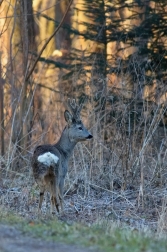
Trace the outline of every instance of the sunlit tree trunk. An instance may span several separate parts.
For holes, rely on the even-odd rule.
[[[37,85],[34,99],[34,115],[38,115],[35,118],[35,123],[40,131],[38,129],[38,137],[41,133],[41,141],[51,143],[59,138],[60,133],[64,125],[62,122],[63,114],[64,107],[62,106],[64,97],[62,84],[61,77],[62,73],[60,69],[56,68],[52,65],[46,65],[44,61],[39,64],[38,74],[37,72],[36,77],[36,81]],[[35,19],[38,35],[36,39],[38,44],[38,53],[42,46],[49,37],[51,36],[61,20],[67,8],[69,1],[48,1],[35,0],[33,3],[34,11],[37,15]],[[64,54],[68,54],[70,47],[70,35],[65,29],[61,28],[54,38],[48,44],[42,55],[46,59],[50,59],[61,62],[64,62],[63,59]],[[70,11],[66,17],[64,24],[70,25]]]
[[[119,95],[122,95],[127,98],[131,98],[133,94],[134,88],[133,81],[132,81],[129,73],[125,74],[123,73],[121,68],[124,67],[121,63],[127,60],[129,56],[134,54],[138,51],[138,47],[131,44],[129,39],[127,38],[126,42],[121,41],[118,37],[118,40],[112,41],[107,44],[107,53],[108,61],[111,66],[115,66],[118,70],[119,73],[113,73],[108,75],[108,83],[109,89],[113,89],[118,90]],[[139,26],[145,17],[145,5],[139,6],[135,1],[131,0],[126,1],[126,5],[119,0],[114,2],[110,3],[106,0],[110,6],[116,8],[116,11],[110,12],[106,12],[106,22],[108,26],[114,20],[120,21],[117,28],[120,33],[125,34],[127,33],[135,27]],[[112,36],[111,30],[106,32],[108,37]],[[134,59],[135,61],[135,56]]]
[[[7,28],[9,24],[9,21],[7,17],[9,10],[8,5],[4,3],[2,4],[1,2],[0,7],[1,12],[0,27],[0,71],[0,154],[3,156],[5,153],[5,121],[4,123],[5,117],[5,110],[7,110],[7,108],[5,108],[4,98],[5,80],[6,68],[8,56],[8,47],[9,43],[7,33]]]
[[[2,76],[1,58],[1,53],[0,55],[0,140],[1,144],[0,148],[1,152],[0,152],[3,157],[4,154],[4,93],[3,86],[4,82]]]
[[[91,93],[95,91],[90,84],[93,80],[100,78],[105,75],[105,67],[101,66],[97,70],[95,66],[99,60],[99,56],[105,58],[106,49],[106,45],[104,40],[105,38],[105,18],[103,18],[103,21],[96,23],[96,21],[99,18],[95,15],[100,15],[99,13],[94,14],[94,12],[90,10],[93,9],[93,5],[96,4],[96,8],[102,8],[98,11],[102,13],[100,14],[104,16],[104,1],[92,1],[80,0],[74,0],[74,7],[72,19],[72,27],[78,31],[79,35],[73,35],[72,40],[72,47],[76,52],[76,64],[81,62],[81,68],[77,71],[83,73],[79,77],[80,80],[78,80],[78,74],[76,71],[76,82],[79,86],[84,84],[85,89],[84,90],[88,96],[92,95]],[[99,37],[103,37],[103,42],[100,42]],[[88,33],[90,37],[86,38],[85,36],[88,36]],[[94,27],[94,30],[89,27]]]
[[[32,114],[32,94],[33,90],[32,89],[32,85],[30,81],[25,79],[33,62],[33,56],[32,56],[36,48],[35,45],[35,39],[34,24],[33,15],[32,4],[32,0],[26,1],[28,0],[20,0],[20,17],[21,39],[22,60],[23,66],[22,70],[23,76],[23,82],[22,87],[20,104],[19,119],[20,130],[19,139],[19,146],[21,146],[21,148],[27,148],[28,146],[28,141],[30,145],[30,143],[28,139],[30,140],[31,132],[30,133],[31,128]]]
[[[21,60],[16,63],[16,59],[20,58],[20,53],[18,47],[20,39],[19,27],[18,8],[17,1],[13,0],[9,2],[3,1],[0,6],[1,13],[0,26],[0,37],[1,35],[0,43],[1,63],[1,88],[3,88],[1,93],[1,106],[3,102],[3,110],[0,115],[4,114],[3,116],[4,120],[3,120],[6,136],[7,141],[11,142],[13,136],[16,141],[18,129],[18,125],[15,120],[15,128],[10,125],[9,121],[14,114],[15,109],[17,105],[18,97],[19,96],[16,90],[16,80],[19,79],[19,71],[16,71],[19,69]],[[8,139],[9,137],[10,135],[10,139]],[[3,81],[3,87],[2,86]],[[7,148],[7,142],[6,145]]]

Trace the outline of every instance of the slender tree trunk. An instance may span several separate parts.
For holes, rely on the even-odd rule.
[[[30,80],[26,81],[26,77],[28,73],[31,62],[34,59],[30,56],[29,58],[29,53],[35,49],[35,42],[34,25],[32,9],[32,0],[20,0],[20,16],[21,40],[22,52],[23,72],[23,76],[24,76],[21,94],[20,108],[19,117],[19,121],[20,131],[18,145],[22,148],[27,148],[28,146],[31,134],[30,132],[31,126],[32,117],[33,117],[31,108],[32,104],[32,86]]]
[[[1,154],[3,157],[4,153],[4,99],[3,84],[2,74],[1,59],[1,54],[0,57],[0,134],[1,150]]]

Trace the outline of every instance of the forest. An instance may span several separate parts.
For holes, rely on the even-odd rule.
[[[38,187],[32,178],[31,159],[34,148],[38,145],[48,143],[53,144],[59,139],[65,125],[64,112],[67,106],[67,98],[73,98],[79,103],[85,100],[82,117],[84,123],[93,135],[93,140],[77,144],[70,162],[69,169],[65,184],[65,205],[66,219],[70,218],[74,221],[84,219],[86,223],[94,223],[100,216],[112,221],[120,221],[136,228],[141,228],[142,224],[155,231],[164,233],[167,229],[166,219],[167,215],[167,174],[166,169],[167,161],[167,96],[167,4],[165,0],[44,0],[0,0],[0,187],[4,188],[0,200],[1,204],[24,216],[28,215],[35,216],[38,203]],[[50,203],[47,195],[42,210],[43,214],[47,212]]]

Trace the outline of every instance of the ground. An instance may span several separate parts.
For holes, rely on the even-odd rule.
[[[99,239],[101,238],[103,230],[99,232],[97,236],[94,234],[94,230],[88,235],[88,229],[95,224],[100,224],[104,230],[110,230],[113,225],[117,225],[120,229],[125,225],[132,233],[132,240],[131,234],[126,237],[127,230],[117,234],[110,232],[110,239],[104,239],[105,247],[102,251],[110,251],[107,246],[113,246],[113,251],[126,251],[133,252],[137,246],[139,251],[148,251],[143,249],[143,237],[141,240],[137,235],[134,241],[134,237],[135,232],[141,232],[148,230],[146,233],[153,232],[156,237],[166,233],[167,228],[166,198],[167,191],[166,188],[155,188],[146,190],[143,199],[139,193],[139,190],[133,187],[123,191],[119,186],[113,188],[113,191],[100,188],[100,186],[91,184],[88,191],[85,191],[84,184],[81,183],[77,188],[74,188],[65,193],[64,197],[65,205],[65,210],[63,214],[57,214],[51,217],[50,212],[50,204],[49,193],[46,193],[42,207],[42,212],[40,218],[37,213],[39,196],[39,189],[32,177],[27,175],[23,177],[18,176],[13,179],[3,179],[0,183],[0,203],[1,207],[0,212],[0,251],[5,252],[11,251],[18,252],[37,251],[46,252],[53,251],[84,252],[88,251],[96,252],[101,250]],[[8,220],[8,213],[15,214],[24,220],[24,225],[20,228],[16,225],[18,221],[14,221],[14,225]],[[154,244],[155,249],[150,251],[157,251],[155,246],[159,246],[155,239],[152,243],[152,237],[149,241],[146,237],[145,245],[148,249]],[[72,228],[76,222],[89,228],[84,231],[77,227]],[[164,242],[164,247],[159,251],[167,251],[166,242]],[[84,242],[76,243],[77,242],[84,237]],[[63,229],[59,231],[58,225],[60,225],[60,230],[63,223]],[[35,232],[33,233],[31,228],[34,226]],[[86,247],[82,247],[87,239]],[[50,235],[51,240],[45,241]],[[129,245],[126,242],[129,238]],[[116,248],[120,245],[120,250]],[[42,233],[39,232],[42,227]],[[112,233],[115,235],[111,238]],[[54,226],[51,225],[54,221]]]
[[[95,252],[100,251],[94,248],[81,248],[77,246],[73,245],[68,245],[56,242],[53,242],[43,241],[40,239],[31,237],[30,235],[26,235],[19,231],[16,227],[8,225],[0,224],[0,251],[3,252],[12,252],[10,251],[19,252],[25,252],[29,251],[34,252],[40,251],[41,252],[53,252],[51,251],[58,252],[75,252]]]
[[[63,215],[58,215],[57,218],[62,221],[65,221],[69,223],[76,222],[91,224],[96,223],[106,218],[110,222],[117,221],[128,224],[129,226],[140,230],[144,227],[150,228],[156,232],[158,228],[158,221],[161,213],[165,215],[166,209],[164,213],[162,207],[165,200],[165,196],[167,192],[166,188],[160,188],[145,192],[144,204],[142,207],[142,198],[140,198],[139,191],[134,189],[134,188],[123,191],[119,189],[113,191],[105,190],[101,190],[97,186],[91,188],[86,196],[84,195],[83,190],[70,192],[64,196],[65,210]],[[3,206],[7,209],[11,210],[23,217],[33,220],[38,218],[37,212],[38,208],[39,192],[38,188],[34,182],[31,186],[30,182],[26,184],[23,179],[21,183],[15,179],[14,184],[15,187],[10,187],[6,186],[0,187],[0,200],[1,206]],[[42,207],[42,216],[47,219],[50,214],[50,202],[49,193],[46,193]]]

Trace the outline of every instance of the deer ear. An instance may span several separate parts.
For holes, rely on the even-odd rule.
[[[65,110],[64,115],[64,117],[67,123],[72,123],[72,120],[73,118],[71,114],[68,110]]]

